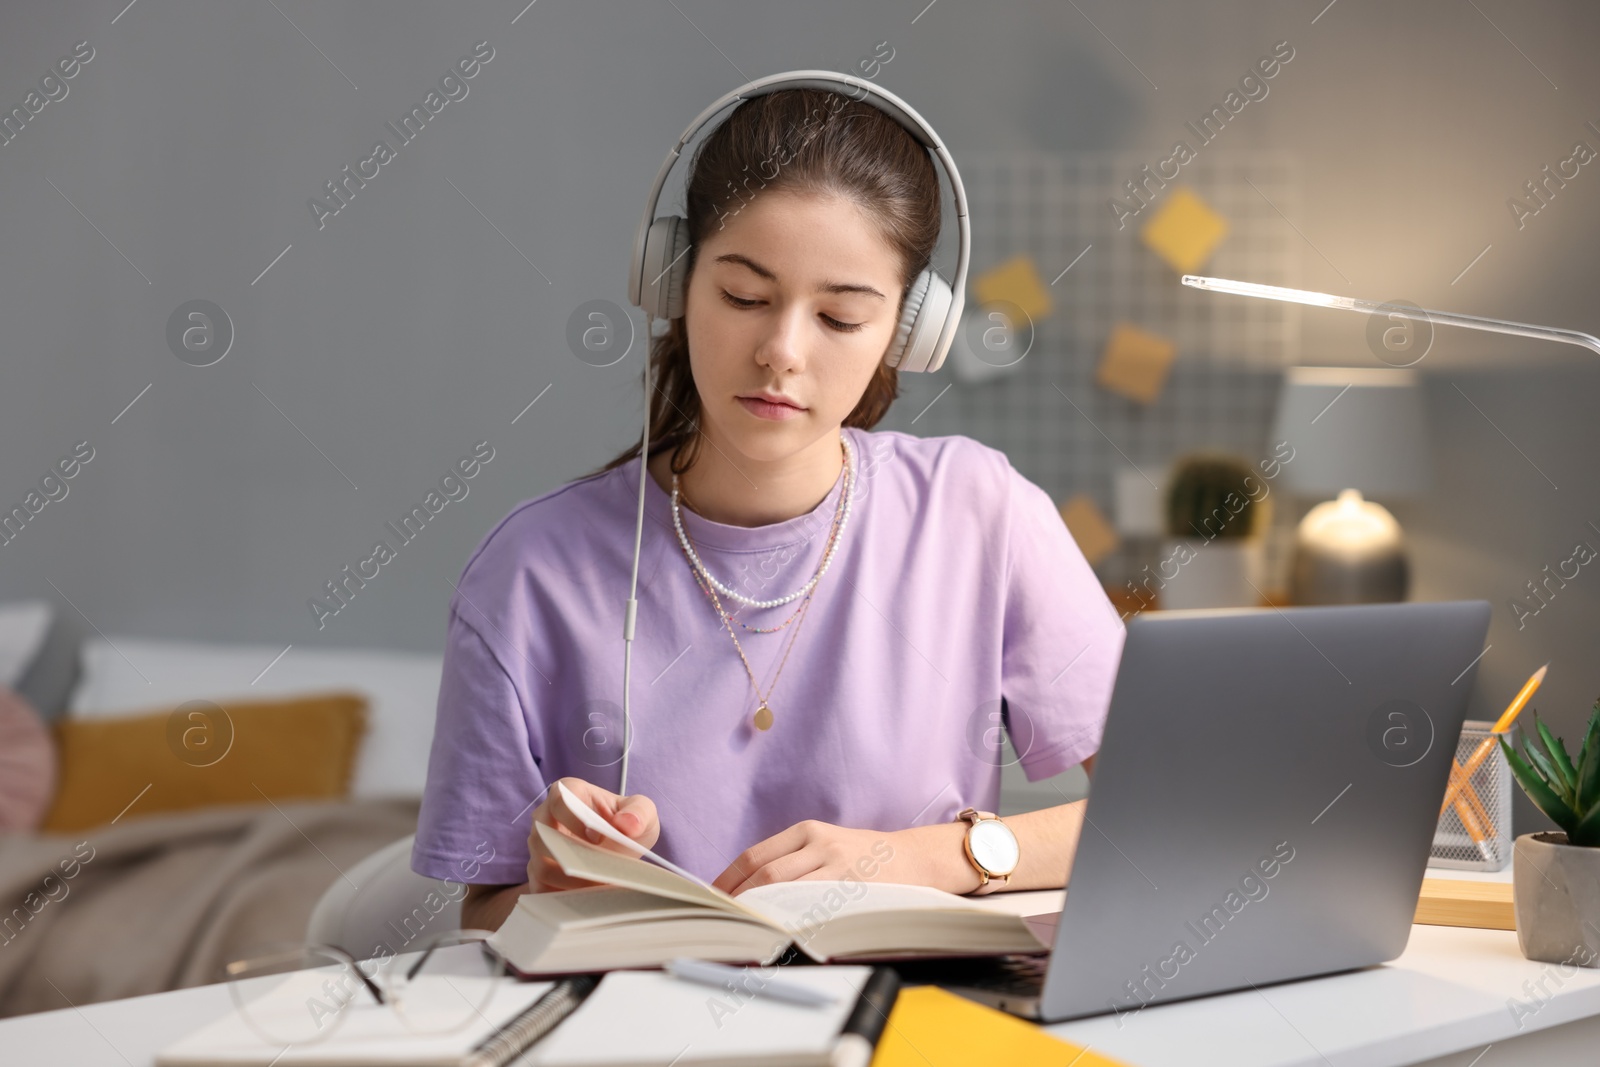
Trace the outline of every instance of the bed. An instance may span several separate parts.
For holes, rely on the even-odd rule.
[[[0,1017],[209,983],[226,961],[268,942],[302,940],[317,901],[366,857],[414,833],[431,740],[441,664],[439,656],[387,651],[348,651],[160,640],[110,633],[65,648],[48,603],[0,604]],[[182,708],[219,708],[230,723],[230,748],[220,758],[171,759],[193,713]],[[113,789],[113,807],[66,803],[92,787]],[[160,749],[148,721],[160,717],[169,751]],[[320,762],[334,768],[320,777],[307,770]],[[202,777],[214,794],[189,790]],[[314,732],[341,721],[340,733]]]

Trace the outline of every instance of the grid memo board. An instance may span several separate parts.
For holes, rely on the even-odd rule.
[[[1113,519],[1113,472],[1133,462],[1158,484],[1169,462],[1181,453],[1199,447],[1227,449],[1252,463],[1270,453],[1269,436],[1282,371],[1299,358],[1299,311],[1295,305],[1189,290],[1170,266],[1139,240],[1139,229],[1180,185],[1188,187],[1228,221],[1230,232],[1197,273],[1297,287],[1305,239],[1299,234],[1300,186],[1295,160],[1284,152],[1204,149],[1121,230],[1107,202],[1158,155],[1121,152],[1071,153],[1044,152],[962,153],[958,161],[969,204],[973,245],[970,279],[1018,255],[1030,255],[1054,305],[1050,314],[1034,324],[1034,342],[1026,357],[994,379],[968,383],[949,373],[901,376],[902,395],[881,426],[931,437],[959,432],[1006,452],[1018,470],[1060,501],[1085,492]],[[1147,405],[1103,389],[1093,380],[1107,336],[1120,320],[1174,340],[1178,352],[1161,395]],[[1096,567],[1108,581],[1146,561],[1129,559],[1126,547]],[[1268,543],[1269,574],[1274,563],[1276,535]],[[968,312],[977,307],[969,288]]]

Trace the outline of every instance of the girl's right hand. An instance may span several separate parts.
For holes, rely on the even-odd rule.
[[[566,875],[532,826],[541,823],[554,827],[557,831],[620,854],[637,855],[585,826],[562,799],[559,791],[552,782],[544,800],[533,810],[528,844],[530,857],[527,867],[528,893],[577,888],[600,884]],[[653,848],[659,836],[660,828],[656,807],[651,799],[641,794],[622,796],[579,778],[565,777],[558,780],[622,834],[647,848]]]

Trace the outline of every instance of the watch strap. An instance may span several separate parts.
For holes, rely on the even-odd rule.
[[[998,876],[988,875],[980,870],[980,876],[984,879],[981,885],[972,891],[971,895],[983,895],[1004,889],[1009,880],[1010,875]]]

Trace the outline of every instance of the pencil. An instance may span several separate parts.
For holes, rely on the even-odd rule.
[[[1469,781],[1464,785],[1456,785],[1460,794],[1453,799],[1454,807],[1459,820],[1485,860],[1492,862],[1494,857],[1488,842],[1493,833],[1494,822],[1485,809]],[[1451,777],[1453,784],[1461,781],[1462,767],[1452,759]]]
[[[1441,815],[1451,804],[1493,749],[1499,737],[1508,731],[1525,705],[1543,681],[1548,667],[1548,662],[1533,673],[1491,729],[1491,735],[1483,740],[1462,768],[1462,774],[1458,777],[1453,776],[1440,809]]]
[[[1462,788],[1462,795],[1459,799],[1465,799],[1471,807],[1474,813],[1486,828],[1492,828],[1495,821],[1470,781]]]

